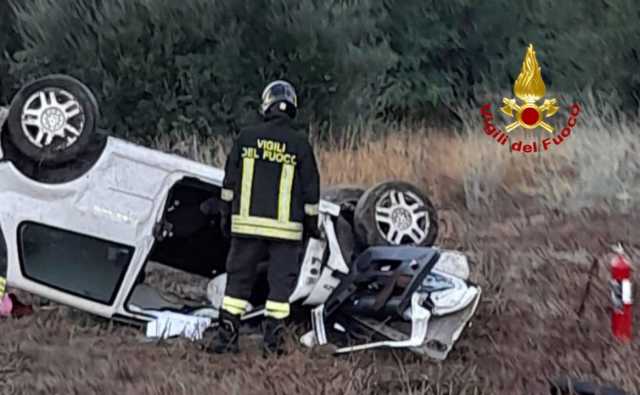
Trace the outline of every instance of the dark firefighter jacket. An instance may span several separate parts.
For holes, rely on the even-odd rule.
[[[318,216],[319,190],[319,175],[314,154],[306,136],[296,131],[292,128],[290,119],[285,115],[277,115],[260,124],[241,131],[234,144],[227,160],[221,198],[228,202],[232,202],[231,234],[239,236],[251,236],[274,239],[291,240],[301,240],[303,236],[303,224],[305,215]]]

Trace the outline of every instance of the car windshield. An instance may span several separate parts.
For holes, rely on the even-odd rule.
[[[131,247],[56,228],[34,223],[23,223],[20,228],[19,236],[21,267],[24,276],[33,281],[97,302],[105,304],[112,304],[133,254],[134,249]]]

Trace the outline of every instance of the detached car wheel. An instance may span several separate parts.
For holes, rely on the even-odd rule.
[[[36,80],[24,86],[16,95],[11,104],[7,121],[10,140],[20,153],[35,162],[45,164],[58,164],[70,161],[78,156],[86,149],[95,133],[99,114],[97,102],[92,92],[81,82],[69,76],[63,75],[51,75]]]
[[[435,241],[438,231],[438,221],[435,208],[429,199],[417,187],[405,182],[384,182],[373,187],[365,192],[357,204],[354,217],[356,235],[361,243],[369,246],[382,245],[402,245],[431,246]]]

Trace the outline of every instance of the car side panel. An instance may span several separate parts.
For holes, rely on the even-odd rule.
[[[0,192],[0,223],[7,242],[8,285],[99,315],[107,317],[117,314],[132,316],[123,305],[154,243],[152,231],[154,225],[161,215],[168,190],[176,181],[185,176],[191,176],[216,185],[221,185],[223,174],[221,170],[178,157],[142,147],[110,137],[102,156],[84,176],[64,184],[45,184],[36,182],[24,176],[10,162],[0,162],[0,185],[4,186]],[[89,301],[29,280],[21,273],[18,240],[18,227],[26,220],[134,247],[135,251],[114,303],[109,306]],[[55,265],[55,257],[51,257],[51,264]]]

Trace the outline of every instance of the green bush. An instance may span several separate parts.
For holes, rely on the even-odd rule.
[[[518,73],[528,43],[534,43],[549,95],[581,95],[587,90],[605,93],[617,108],[635,111],[638,105],[640,57],[638,53],[640,40],[640,3],[633,0],[602,1],[502,0],[377,0],[106,0],[12,0],[16,14],[10,23],[0,26],[0,44],[12,43],[6,52],[12,56],[9,75],[0,86],[0,92],[7,99],[7,87],[51,72],[65,72],[82,79],[95,91],[103,109],[103,126],[118,134],[146,138],[174,130],[198,130],[206,134],[226,133],[254,119],[262,87],[271,79],[288,78],[299,90],[303,109],[300,121],[339,127],[364,119],[451,120],[451,110],[463,103],[479,104],[486,93],[508,94]],[[0,0],[0,12],[5,13],[8,0]],[[8,66],[0,61],[0,72]],[[17,32],[19,39],[7,37]]]
[[[619,93],[618,105],[628,109],[636,109],[635,95],[640,91],[638,71],[640,65],[637,52],[640,41],[640,25],[636,22],[640,13],[640,3],[631,0],[583,2],[579,1],[561,2],[549,0],[488,0],[480,2],[471,0],[427,1],[385,0],[389,15],[383,29],[388,32],[391,48],[400,55],[398,61],[385,76],[387,88],[381,97],[383,107],[393,110],[403,118],[412,115],[420,119],[427,117],[434,107],[454,107],[461,102],[473,101],[486,92],[510,91],[517,77],[527,45],[533,42],[549,93],[579,96],[586,89],[592,88],[598,91]]]
[[[13,72],[23,80],[51,72],[66,72],[84,81],[96,92],[103,110],[106,127],[118,133],[148,138],[172,129],[195,128],[209,134],[225,132],[251,120],[256,114],[262,89],[269,80],[286,77],[298,88],[303,108],[302,120],[314,122],[328,121],[340,126],[357,116],[368,117],[374,110],[370,99],[377,91],[376,80],[395,58],[376,27],[376,16],[382,10],[366,1],[258,0],[247,1],[227,0],[212,1],[208,0],[67,0],[28,0],[16,5],[16,15],[24,49],[18,55]]]
[[[14,82],[12,76],[9,71],[10,69],[10,54],[11,54],[20,48],[20,40],[14,29],[14,18],[11,17],[12,11],[9,0],[0,0],[0,16],[2,16],[2,21],[0,24],[0,99],[9,96],[11,92],[13,83]]]

